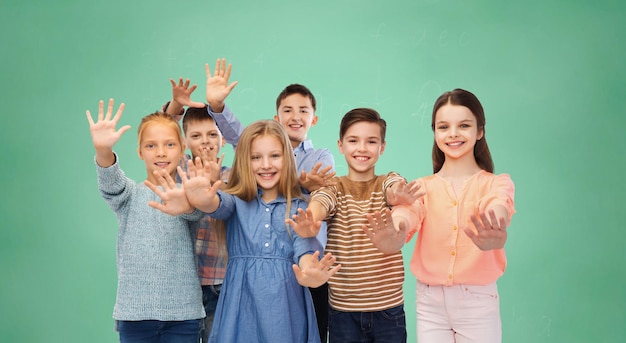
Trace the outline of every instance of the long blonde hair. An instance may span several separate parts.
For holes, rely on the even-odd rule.
[[[281,124],[273,120],[259,120],[248,125],[242,133],[238,142],[228,183],[223,191],[236,196],[245,201],[251,201],[257,197],[258,188],[251,165],[251,150],[254,140],[263,136],[270,136],[276,138],[282,145],[283,151],[283,168],[280,179],[277,186],[277,194],[285,197],[287,205],[285,217],[290,219],[291,201],[295,198],[302,198],[302,193],[299,182],[293,150],[287,134]],[[225,223],[219,219],[214,222],[219,245],[221,251],[225,245]],[[286,224],[287,233],[290,233]]]

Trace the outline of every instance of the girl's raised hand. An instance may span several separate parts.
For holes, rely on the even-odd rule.
[[[125,105],[121,103],[116,113],[112,118],[112,113],[114,106],[114,100],[111,98],[108,103],[106,114],[104,112],[104,101],[100,99],[98,110],[97,122],[94,122],[89,110],[86,111],[86,115],[90,126],[90,131],[93,143],[96,151],[103,150],[112,150],[112,148],[119,140],[123,133],[130,129],[130,125],[125,125],[118,130],[116,129],[118,122],[122,116]]]
[[[197,87],[196,83],[190,87],[190,80],[186,79],[184,82],[182,76],[179,80],[178,85],[173,79],[169,79],[172,85],[172,99],[177,102],[182,106],[187,106],[192,107],[201,108],[205,106],[205,104],[201,102],[195,102],[191,100],[191,95]]]
[[[479,249],[484,250],[503,249],[508,235],[506,230],[507,224],[507,219],[503,217],[497,218],[494,210],[488,210],[488,215],[483,212],[479,214],[479,216],[472,215],[470,218],[476,229],[475,233],[470,227],[464,228],[464,231]]]
[[[336,262],[336,258],[331,253],[327,253],[320,261],[319,259],[320,251],[316,251],[313,255],[305,255],[301,258],[300,265],[294,264],[292,266],[294,273],[299,284],[306,287],[310,287],[314,288],[319,287],[328,281],[329,278],[333,275],[341,268],[340,264],[332,268],[332,265]]]
[[[403,182],[398,182],[393,186],[387,189],[386,195],[388,204],[392,206],[401,205],[409,205],[413,204],[416,200],[423,196],[425,193],[420,191],[421,186],[418,184],[417,180],[414,180],[409,183]]]
[[[185,213],[191,213],[194,209],[186,198],[185,191],[182,187],[178,187],[176,183],[170,175],[164,170],[155,170],[153,173],[162,189],[147,180],[143,183],[162,199],[161,203],[154,201],[149,201],[148,205],[160,211],[173,216],[179,215]]]
[[[318,234],[321,227],[321,221],[315,221],[313,217],[312,211],[308,208],[305,210],[298,208],[297,211],[298,213],[292,216],[292,219],[286,219],[285,223],[292,226],[297,235],[304,238],[314,237]]]

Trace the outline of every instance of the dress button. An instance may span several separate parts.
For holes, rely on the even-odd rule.
[[[267,211],[265,212],[269,212],[269,208],[264,209]]]
[[[266,246],[264,247],[269,247],[269,243],[266,242],[264,245]]]
[[[265,228],[269,228],[270,225],[269,224],[265,224]]]

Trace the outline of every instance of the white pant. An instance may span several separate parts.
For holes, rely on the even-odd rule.
[[[496,282],[485,286],[467,285],[457,285],[449,287],[443,286],[430,286],[417,281],[416,301],[417,323],[417,339],[419,343],[468,343],[472,342],[487,343],[500,343],[502,334],[499,304],[499,297]]]

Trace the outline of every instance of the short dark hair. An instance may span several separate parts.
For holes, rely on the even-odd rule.
[[[316,100],[313,94],[306,86],[299,84],[290,84],[281,91],[276,100],[276,110],[278,111],[281,102],[287,97],[293,94],[300,94],[310,99],[314,112],[316,109]]]
[[[208,120],[215,122],[214,118],[209,114],[208,110],[206,105],[201,108],[192,107],[188,107],[185,112],[182,120],[183,130],[186,134],[188,123],[193,122],[200,122]]]
[[[342,140],[348,128],[356,123],[361,122],[369,122],[378,124],[380,126],[381,134],[381,138],[382,142],[385,142],[386,128],[386,121],[382,119],[380,115],[376,110],[369,108],[357,108],[351,110],[344,115],[341,121],[340,126],[339,139]]]

